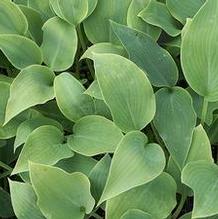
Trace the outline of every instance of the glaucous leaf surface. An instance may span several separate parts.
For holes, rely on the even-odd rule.
[[[67,145],[67,144],[62,143],[64,142],[64,138],[63,134],[59,129],[54,126],[48,125],[44,125],[34,130],[29,136],[20,154],[17,162],[12,174],[16,174],[22,172],[28,171],[29,169],[28,165],[29,161],[36,162],[44,164],[53,165],[62,159],[71,157],[73,156],[73,152],[71,152]]]
[[[213,102],[218,101],[218,85],[217,62],[217,58],[218,54],[216,49],[216,40],[218,36],[217,26],[218,20],[215,15],[218,13],[218,1],[214,0],[208,0],[201,8],[190,23],[185,33],[182,38],[181,55],[181,61],[185,77],[191,88],[195,91],[200,95],[205,97],[209,101]]]
[[[14,212],[12,207],[10,194],[4,190],[0,187],[0,217],[7,218],[13,217],[14,216]]]
[[[183,168],[186,159],[190,148],[192,138],[192,134],[196,124],[196,115],[192,105],[192,101],[191,97],[186,90],[179,87],[169,88],[164,88],[160,89],[156,94],[157,108],[156,114],[154,120],[154,124],[159,134],[163,140],[166,146],[173,158],[179,166],[181,168]]]
[[[176,22],[176,21],[171,15],[165,4],[165,3],[158,2],[157,0],[150,0],[148,5],[140,12],[138,16],[140,17],[146,22],[152,25],[159,27],[165,31],[168,34],[173,37],[177,36],[181,33],[181,29],[179,29],[178,25]]]
[[[155,98],[152,87],[148,79],[143,71],[139,68],[132,62],[125,58],[118,55],[112,54],[95,54],[94,59],[95,68],[96,72],[96,77],[102,93],[103,97],[111,112],[114,121],[116,125],[120,127],[122,131],[127,132],[133,130],[141,130],[153,119],[155,112],[156,105],[155,104]]]
[[[74,77],[68,73],[63,73],[55,77],[54,86],[55,95],[57,102],[57,103],[62,113],[70,120],[74,122],[86,115],[93,114],[95,112],[93,99],[88,95],[84,94],[85,89],[81,83]]]
[[[100,100],[103,100],[103,98],[100,88],[98,84],[98,81],[96,80],[95,79],[84,93],[90,96]]]
[[[38,104],[42,104],[54,98],[53,82],[55,75],[50,69],[45,66],[33,65],[28,67],[21,70],[21,71],[13,81],[10,87],[10,96],[7,103],[5,118],[5,124],[9,122],[12,118],[16,116],[20,113],[29,108]]]
[[[119,219],[127,211],[131,209],[138,209],[152,215],[152,218],[156,218],[158,219],[165,218],[169,215],[176,204],[176,184],[172,177],[169,174],[163,173],[161,175],[152,181],[146,184],[139,186],[128,191],[123,193],[116,197],[107,201],[106,206],[106,218],[111,219]],[[156,206],[161,206],[159,208]]]
[[[9,179],[10,190],[13,208],[16,216],[20,219],[45,219],[45,218],[42,214],[38,206],[37,205],[37,198],[35,193],[31,185],[27,183],[23,183],[10,180]]]
[[[77,50],[77,35],[75,27],[69,24],[61,19],[57,17],[54,17],[50,19],[43,25],[42,29],[43,31],[43,42],[41,46],[42,51],[43,53],[44,61],[52,70],[57,71],[63,71],[67,69],[73,64],[75,55]]]
[[[126,213],[125,212],[121,218],[122,219],[152,219],[152,216],[149,214],[140,210],[136,209],[130,209],[132,210],[128,210]]]
[[[14,34],[0,34],[0,49],[4,54],[13,66],[18,69],[22,69],[28,66],[35,64],[41,64],[42,62],[42,54],[40,49],[35,42],[27,38],[20,35]]]
[[[90,192],[90,183],[88,179],[84,174],[77,172],[69,174],[58,168],[49,166],[31,163],[30,166],[30,175],[33,186],[38,198],[38,205],[45,216],[47,218],[55,219],[68,218],[81,219],[83,219],[85,215],[91,212],[94,206],[95,202]]]
[[[165,165],[165,158],[164,153],[160,146],[156,144],[148,144],[148,140],[146,135],[141,132],[137,131],[132,131],[125,135],[119,144],[116,150],[115,150],[110,169],[106,184],[103,193],[99,202],[99,204],[106,200],[110,199],[117,196],[122,193],[131,189],[138,186],[142,185],[151,181],[161,174],[164,169]]]
[[[100,116],[90,115],[91,116],[86,116],[77,121],[73,128],[73,135],[68,138],[68,144],[71,149],[76,152],[86,156],[93,156],[99,154],[106,153],[110,153],[114,152],[118,144],[123,136],[122,131],[111,121],[105,118]]]
[[[174,86],[178,79],[178,70],[175,62],[169,53],[161,47],[149,36],[140,32],[123,25],[118,24],[112,21],[111,25],[114,32],[121,42],[124,47],[127,51],[129,56],[129,59],[138,65],[145,73],[148,77],[152,84],[153,85],[158,87],[165,86]]]
[[[1,0],[0,9],[0,21],[1,19],[0,26],[0,34],[16,34],[25,35],[27,31],[28,27],[28,23],[26,18],[25,16],[17,5],[11,1],[7,0]]]
[[[218,202],[217,198],[218,194],[218,185],[217,183],[218,179],[217,175],[218,171],[218,169],[217,165],[206,161],[199,161],[195,162],[192,162],[185,166],[182,173],[182,182],[190,187],[194,192],[194,206],[192,216],[192,218],[199,218],[212,216],[218,214]]]

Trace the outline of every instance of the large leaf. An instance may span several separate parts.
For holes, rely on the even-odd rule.
[[[175,182],[171,176],[163,172],[161,175],[149,183],[135,188],[120,195],[108,201],[106,207],[106,214],[108,219],[119,219],[127,211],[131,209],[138,209],[145,212],[149,213],[154,218],[160,219],[165,218],[171,213],[176,204],[176,186]]]
[[[125,132],[133,130],[138,130],[142,129],[153,119],[155,112],[156,105],[155,104],[155,99],[152,87],[144,72],[139,68],[132,62],[125,58],[118,55],[112,54],[95,54],[94,58],[96,74],[97,79],[105,101],[109,108],[112,114],[114,122]]]
[[[54,82],[55,98],[56,96],[57,103],[62,113],[70,120],[74,122],[86,115],[93,114],[95,112],[93,99],[89,96],[85,94],[84,93],[85,89],[81,83],[74,77],[68,73],[62,73],[56,77]]]
[[[22,69],[30,65],[37,64],[41,64],[42,62],[42,54],[40,49],[35,42],[25,37],[19,35],[13,34],[1,34],[0,37],[0,49],[5,55],[11,63],[12,65],[18,69]]]
[[[11,202],[11,198],[9,194],[10,193],[8,193],[0,187],[0,217],[6,218],[10,218],[10,217],[14,216],[14,214]]]
[[[25,35],[27,31],[28,27],[28,25],[27,20],[25,16],[16,4],[8,0],[1,0],[0,9],[0,21],[1,19],[0,26],[0,34],[16,34]]]
[[[77,50],[77,35],[75,27],[69,24],[57,17],[55,17],[50,19],[44,24],[42,29],[44,34],[43,35],[43,42],[41,47],[43,53],[44,61],[52,70],[57,71],[62,71],[67,69],[73,64],[75,55]]]
[[[110,24],[112,24],[112,29],[120,40],[123,45],[126,49],[129,55],[130,60],[136,63],[147,75],[153,85],[158,87],[165,86],[174,86],[178,79],[178,70],[175,62],[169,53],[158,45],[151,37],[140,32],[123,25],[118,24],[114,22]]]
[[[132,210],[128,210],[126,213],[125,212],[121,218],[122,219],[152,219],[152,216],[149,214],[140,210],[136,209],[130,209]]]
[[[14,181],[9,180],[11,197],[12,201],[13,208],[18,219],[43,219],[45,218],[40,211],[40,210],[37,205],[36,200],[37,202],[37,198],[31,185],[27,183],[22,183]]]
[[[109,21],[110,19],[117,22],[122,24],[126,24],[127,20],[127,13],[131,0],[99,0],[96,8],[94,11],[84,22],[84,26],[85,32],[89,40],[94,44],[100,42],[115,42],[117,41],[115,37],[111,34]]]
[[[168,34],[173,37],[178,36],[181,32],[181,30],[179,29],[177,24],[173,17],[172,17],[165,4],[157,1],[158,0],[150,0],[149,4],[140,12],[138,16],[140,17],[146,22],[150,24],[161,28]]]
[[[102,195],[99,203],[101,203],[135,187],[142,185],[151,181],[161,174],[165,166],[165,160],[164,153],[159,145],[155,144],[148,144],[148,140],[146,136],[141,132],[137,131],[133,131],[125,135],[120,143],[117,148],[114,154],[111,165],[108,178]]]
[[[83,219],[85,215],[91,212],[94,206],[95,201],[94,200],[90,193],[90,184],[88,178],[84,174],[80,173],[75,173],[69,174],[58,168],[44,165],[35,164],[31,163],[30,167],[30,171],[31,181],[36,192],[38,199],[38,205],[46,218],[55,219],[71,218],[78,219]]]
[[[20,154],[17,162],[12,174],[16,174],[22,172],[28,171],[29,167],[28,166],[28,162],[31,161],[40,163],[45,164],[53,165],[63,158],[68,158],[73,156],[73,154],[68,147],[67,144],[63,144],[64,140],[64,137],[62,132],[57,128],[53,126],[49,125],[45,125],[38,128],[33,131],[29,136]]]
[[[218,86],[217,61],[218,53],[216,49],[216,42],[218,35],[217,27],[218,21],[215,15],[218,13],[218,1],[214,0],[208,0],[202,7],[194,17],[192,21],[190,22],[182,39],[181,54],[181,60],[184,73],[186,79],[190,86],[199,94],[204,97],[211,102],[218,101]]]
[[[12,83],[10,87],[10,97],[7,104],[6,111],[5,120],[5,124],[18,114],[27,109],[38,104],[42,104],[54,98],[53,85],[53,81],[55,76],[53,72],[48,68],[44,66],[32,65],[22,70],[17,76]]]
[[[160,90],[156,93],[157,109],[154,121],[154,124],[170,153],[175,161],[176,161],[181,169],[185,163],[191,143],[192,135],[194,128],[196,124],[196,115],[192,105],[192,101],[191,97],[186,90],[178,87],[175,87],[170,89],[164,88]]]
[[[218,192],[218,183],[217,185],[218,177],[218,169],[217,165],[206,161],[198,161],[196,162],[192,162],[187,165],[183,170],[182,175],[182,182],[191,187],[194,192],[194,206],[192,216],[192,218],[199,218],[212,216],[218,214],[218,198],[217,200]]]
[[[83,117],[82,119],[78,120],[74,126],[73,130],[73,134],[68,140],[68,144],[71,149],[76,152],[82,154],[86,156],[91,156],[99,154],[104,153],[114,152],[123,135],[120,129],[111,121],[105,118],[100,116],[91,115],[89,116]]]

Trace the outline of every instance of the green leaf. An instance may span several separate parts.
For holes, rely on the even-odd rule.
[[[172,15],[179,21],[184,24],[186,23],[186,19],[188,18],[192,18],[197,12],[200,8],[205,2],[207,0],[182,0],[184,1],[178,0],[166,0],[166,3],[167,7]]]
[[[29,108],[38,104],[42,104],[54,98],[53,85],[53,81],[55,76],[53,72],[45,66],[33,65],[22,70],[17,76],[12,83],[10,87],[10,97],[8,101],[6,109],[5,122],[4,124],[8,123],[11,119],[23,111]]]
[[[1,34],[0,37],[0,48],[12,65],[18,69],[22,69],[30,65],[35,64],[41,64],[42,62],[42,54],[40,49],[35,42],[25,37],[19,35],[13,34]]]
[[[43,25],[42,31],[43,29],[43,42],[41,48],[43,53],[44,59],[44,61],[52,70],[57,71],[62,71],[67,69],[73,64],[75,55],[77,50],[77,35],[75,27],[69,24],[57,17],[54,17],[50,19]]]
[[[135,63],[143,70],[150,80],[153,85],[158,87],[167,86],[174,86],[178,79],[178,70],[175,62],[169,53],[158,45],[151,37],[140,32],[122,25],[112,22],[112,29],[115,33],[127,51],[130,59]]]
[[[85,94],[86,94],[94,98],[101,100],[103,100],[103,98],[100,88],[98,84],[98,81],[96,80],[95,79],[84,93]]]
[[[16,34],[25,35],[28,29],[28,24],[25,16],[20,9],[16,4],[8,0],[1,0],[0,9],[1,13],[0,14],[0,21],[1,19],[0,26],[0,34]]]
[[[81,83],[78,80],[68,73],[62,73],[55,78],[54,84],[55,98],[56,96],[57,103],[61,111],[65,116],[65,117],[74,122],[86,115],[93,114],[94,114],[94,103],[92,98],[84,93],[85,89]]]
[[[132,131],[125,135],[115,151],[112,161],[108,177],[103,193],[99,202],[99,204],[106,200],[110,199],[118,195],[135,187],[142,185],[151,181],[161,174],[165,166],[165,158],[164,153],[159,145],[155,144],[148,144],[148,140],[146,136],[142,132],[136,131]]]
[[[133,0],[130,5],[128,10],[127,19],[127,25],[132,28],[147,34],[153,38],[156,41],[159,37],[161,33],[161,29],[158,27],[156,27],[145,22],[137,15],[149,4],[149,0]]]
[[[54,126],[49,125],[45,125],[38,128],[33,131],[29,136],[20,154],[17,162],[12,174],[16,174],[22,172],[28,171],[29,167],[28,166],[28,162],[31,161],[40,163],[44,164],[53,165],[63,158],[68,158],[73,156],[73,154],[68,147],[67,144],[63,144],[64,140],[64,138],[63,134],[59,129]]]
[[[10,190],[13,208],[18,219],[41,219],[45,218],[40,211],[40,210],[37,205],[37,198],[31,185],[27,183],[22,183],[14,181],[9,180]]]
[[[140,17],[146,22],[150,24],[161,28],[168,34],[173,37],[177,36],[181,33],[181,29],[179,29],[178,25],[174,19],[171,15],[167,8],[165,4],[157,1],[155,0],[150,0],[149,4],[140,12],[138,16]]]
[[[95,54],[94,58],[96,74],[97,79],[105,101],[109,108],[111,112],[114,121],[116,125],[120,127],[122,131],[127,132],[133,130],[138,130],[142,129],[153,119],[155,112],[155,99],[152,87],[149,81],[143,71],[137,67],[134,63],[125,58],[118,55],[112,54]]]
[[[196,124],[196,115],[193,108],[191,96],[189,95],[187,91],[179,87],[175,87],[170,89],[165,88],[161,89],[156,93],[157,109],[156,114],[154,120],[154,124],[159,134],[165,143],[166,146],[173,158],[179,166],[181,168],[183,168],[186,159],[190,148],[192,138],[192,134]]]
[[[133,209],[129,210],[125,213],[122,215],[121,219],[152,219],[152,216],[149,214],[140,210],[136,209]]]
[[[217,56],[218,54],[216,49],[216,41],[218,36],[217,25],[218,23],[216,18],[217,17],[213,15],[218,13],[218,1],[214,0],[210,0],[205,3],[194,17],[190,23],[182,39],[181,54],[181,61],[185,77],[192,89],[200,95],[205,97],[209,101],[213,102],[218,101],[218,86],[217,79],[218,81],[217,66]]]
[[[196,162],[192,162],[187,165],[186,166],[183,170],[182,175],[182,182],[191,187],[194,192],[194,206],[192,216],[192,218],[199,218],[212,216],[218,214],[218,198],[217,200],[218,192],[218,185],[217,183],[218,179],[217,174],[218,176],[218,168],[216,164],[211,163],[207,161],[198,161]]]
[[[172,177],[166,173],[162,173],[161,175],[152,181],[144,185],[135,188],[107,201],[106,208],[106,218],[111,219],[119,219],[127,211],[131,209],[138,209],[152,215],[152,218],[159,218],[157,219],[166,218],[171,212],[176,204],[176,184]]]
[[[33,187],[36,192],[38,199],[38,205],[46,218],[55,219],[71,218],[78,219],[83,219],[85,215],[91,212],[94,206],[95,201],[94,200],[90,193],[90,184],[88,178],[84,174],[80,173],[75,173],[69,174],[65,172],[58,168],[44,165],[30,163],[30,172],[31,180]]]
[[[84,22],[84,28],[86,35],[88,38],[93,44],[101,42],[117,42],[117,40],[113,34],[111,34],[109,21],[110,19],[117,22],[122,24],[126,24],[127,20],[127,13],[131,0],[99,0],[97,6],[94,11]]]
[[[123,135],[120,129],[111,121],[105,118],[100,116],[90,115],[91,116],[86,116],[77,121],[73,128],[73,135],[69,137],[68,142],[69,147],[74,151],[83,155],[88,156],[92,156],[103,153],[113,153],[121,139],[122,139]]]
[[[4,190],[0,187],[0,217],[7,218],[13,217],[14,215],[14,214],[11,202],[11,198],[9,194]]]

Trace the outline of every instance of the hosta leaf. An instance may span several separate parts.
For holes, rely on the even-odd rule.
[[[192,162],[187,165],[183,170],[182,175],[182,182],[191,187],[194,192],[194,206],[192,216],[192,218],[199,218],[212,216],[218,214],[218,198],[217,200],[218,192],[218,183],[217,185],[218,177],[218,168],[216,164],[209,163],[208,161],[199,161],[195,162]]]
[[[59,0],[49,0],[50,4],[50,6],[58,17],[63,19],[64,21],[64,17],[61,10],[60,9],[59,4]]]
[[[150,24],[161,28],[168,34],[173,37],[178,36],[181,32],[181,31],[178,27],[178,25],[174,19],[171,15],[167,8],[165,4],[157,1],[158,0],[150,0],[149,4],[140,12],[138,16],[140,17],[146,22]]]
[[[95,54],[94,60],[95,64],[96,76],[105,101],[109,108],[112,114],[114,122],[125,132],[133,130],[139,130],[143,128],[153,119],[155,112],[155,99],[152,87],[144,72],[140,69],[133,63],[127,59],[118,55],[113,54]]]
[[[176,161],[180,168],[182,168],[184,164],[188,154],[190,148],[192,136],[193,131],[196,124],[196,115],[192,105],[192,101],[191,97],[186,90],[178,87],[175,87],[170,89],[164,88],[160,90],[156,93],[157,109],[154,121],[154,124],[170,153],[175,161]]]
[[[106,210],[106,214],[108,219],[119,219],[127,211],[131,209],[138,209],[145,212],[149,213],[154,218],[159,218],[157,219],[166,218],[171,212],[176,204],[176,184],[172,177],[166,173],[162,173],[161,175],[152,181],[144,185],[135,188],[123,193],[116,197],[107,201]],[[162,207],[156,207],[160,205]]]
[[[140,210],[136,209],[130,209],[132,210],[128,210],[126,213],[125,212],[121,218],[122,219],[152,219],[152,216],[149,214]]]
[[[27,5],[27,1],[29,0],[14,0],[13,2],[17,3],[15,4],[23,5]]]
[[[102,195],[99,203],[101,203],[135,187],[145,184],[154,179],[161,174],[165,166],[165,160],[164,153],[159,145],[155,144],[148,144],[148,140],[146,136],[142,133],[138,131],[133,131],[125,135],[115,151],[111,165],[109,175]]]
[[[12,201],[13,208],[18,219],[41,219],[45,218],[40,211],[40,210],[37,205],[36,200],[37,202],[37,198],[31,185],[27,183],[22,183],[14,181],[9,180],[11,197]]]
[[[99,87],[97,79],[96,81],[95,79],[84,93],[90,96],[100,100],[103,100],[103,97],[101,91]]]
[[[33,131],[29,136],[21,152],[15,167],[12,173],[12,174],[16,174],[22,172],[28,171],[28,162],[31,161],[40,163],[45,164],[53,165],[63,158],[68,158],[72,156],[73,156],[73,154],[68,147],[67,144],[63,144],[64,140],[64,137],[62,132],[57,128],[53,126],[49,125],[45,125],[38,128]]]
[[[100,116],[91,115],[89,116],[83,117],[82,119],[78,120],[74,126],[73,130],[73,134],[68,140],[68,144],[71,149],[76,152],[82,154],[86,156],[91,156],[99,154],[104,153],[114,152],[123,135],[120,129],[111,121],[105,118]]]
[[[197,12],[200,8],[205,2],[207,0],[182,0],[184,1],[176,0],[166,0],[166,3],[167,7],[172,15],[178,20],[182,23],[185,24],[187,18],[192,18]]]
[[[195,91],[200,95],[205,97],[209,101],[213,102],[218,100],[218,85],[217,62],[217,58],[218,54],[216,49],[216,40],[218,36],[217,25],[218,21],[215,15],[218,13],[218,1],[214,0],[208,0],[204,5],[198,12],[190,23],[182,39],[181,54],[181,61],[185,77],[191,88]]]
[[[0,187],[0,217],[6,218],[10,218],[10,217],[14,216],[14,214],[11,202],[11,198],[9,194],[10,193],[8,193]]]
[[[69,24],[57,17],[56,17],[49,19],[43,26],[42,31],[43,29],[43,41],[42,46],[41,46],[44,58],[44,61],[52,70],[57,71],[62,71],[67,69],[73,64],[75,55],[77,50],[77,35],[75,27]]]
[[[96,201],[98,201],[99,200],[101,196],[107,179],[110,167],[111,161],[110,155],[106,154],[93,168],[89,174],[89,178],[91,183],[91,192]]]
[[[97,5],[98,1],[99,0],[88,0],[88,12],[87,17],[92,14],[92,13],[95,9]]]
[[[53,72],[48,68],[44,66],[32,65],[22,70],[17,76],[12,83],[10,89],[10,97],[7,104],[5,119],[5,124],[18,114],[27,109],[38,104],[42,104],[54,98],[53,85],[53,81],[55,76]]]
[[[94,200],[90,193],[90,184],[88,178],[83,174],[78,172],[76,173],[69,174],[65,172],[58,168],[44,165],[35,164],[31,163],[30,167],[30,171],[31,181],[36,192],[38,199],[38,205],[43,213],[46,217],[51,219],[64,218],[70,218],[79,219],[83,219],[86,214],[90,213],[94,206],[95,201]]]
[[[137,15],[149,4],[149,0],[133,0],[130,5],[128,10],[127,19],[127,24],[128,26],[137,30],[145,33],[152,37],[155,41],[159,38],[161,31],[162,30],[158,27],[156,27],[145,22]]]
[[[62,73],[55,78],[54,85],[55,95],[57,102],[58,105],[62,113],[70,120],[74,122],[86,115],[93,114],[94,114],[94,103],[92,98],[84,93],[85,89],[81,83],[78,80],[68,73]]]
[[[0,37],[0,49],[5,55],[11,63],[12,65],[18,69],[22,69],[30,65],[35,64],[41,64],[42,62],[42,54],[40,49],[35,42],[25,37],[19,35],[13,34],[1,34]]]
[[[0,26],[0,34],[16,34],[25,35],[27,31],[28,27],[28,24],[25,16],[17,5],[9,0],[1,0],[0,9],[1,13],[0,14],[0,21],[1,19]]]
[[[100,42],[115,42],[117,41],[115,37],[111,34],[109,21],[110,19],[117,22],[122,24],[126,24],[127,17],[127,13],[131,0],[99,0],[97,6],[94,11],[84,22],[84,29],[87,36],[90,41],[94,44]]]
[[[188,213],[179,218],[180,219],[192,219],[192,212]],[[217,215],[214,216],[203,218],[200,219],[217,219]]]
[[[147,75],[153,85],[158,87],[165,86],[174,86],[178,79],[178,70],[176,64],[170,54],[165,50],[158,45],[151,37],[140,32],[123,25],[118,24],[113,22],[112,25],[112,29],[128,52],[130,60],[136,63]]]
[[[102,116],[110,120],[112,120],[111,112],[110,111],[107,105],[103,100],[97,99],[92,99],[94,100],[95,110],[95,114],[98,115]]]

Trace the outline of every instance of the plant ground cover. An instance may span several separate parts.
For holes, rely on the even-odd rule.
[[[13,0],[0,0],[0,218],[37,219],[175,219],[218,219],[218,214],[218,48],[218,0]]]

